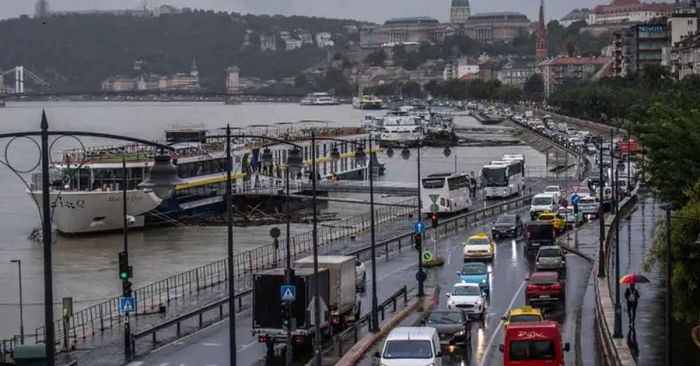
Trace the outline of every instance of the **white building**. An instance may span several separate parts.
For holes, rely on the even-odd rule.
[[[304,44],[312,44],[314,43],[312,34],[307,32],[302,32],[300,33],[299,34],[299,38],[302,42]]]
[[[669,20],[669,22],[671,29],[671,46],[675,45],[683,39],[697,32],[698,28],[698,19],[697,8],[694,6],[686,3],[675,7],[672,16]]]
[[[260,50],[263,51],[269,50],[274,51],[277,49],[277,43],[276,45],[277,40],[274,34],[263,34],[265,35],[260,35]]]
[[[614,0],[608,5],[600,5],[595,7],[588,16],[588,25],[595,25],[619,24],[648,22],[653,19],[657,19],[663,17],[670,17],[673,10],[673,4],[667,3],[645,3],[639,0]]]
[[[303,43],[301,40],[295,39],[289,39],[285,40],[285,46],[287,51],[288,51],[300,48],[302,47]]]
[[[239,78],[240,69],[236,66],[231,66],[226,69],[227,78],[226,79],[226,89],[227,93],[231,94],[235,94],[240,92],[241,88],[240,77]]]
[[[333,47],[334,45],[331,34],[327,32],[321,32],[316,34],[316,43],[319,48],[322,48]]]

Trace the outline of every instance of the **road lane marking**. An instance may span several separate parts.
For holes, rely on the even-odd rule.
[[[204,331],[211,329],[216,326],[228,320],[228,318],[225,318],[208,326],[197,331],[184,337],[155,349],[150,354],[156,353],[171,346],[176,345],[180,345],[184,344],[184,340],[191,338],[195,336]]]
[[[498,324],[496,329],[490,338],[482,356],[481,360],[479,364],[480,366],[484,366],[485,362],[497,335],[498,335],[503,327],[504,321],[501,319]],[[522,291],[527,281],[523,281],[511,300],[508,307],[503,315],[503,316],[507,316],[514,304],[519,295]]]
[[[199,344],[202,346],[209,347],[220,347],[224,344],[220,343],[214,343],[208,342],[204,342]]]
[[[140,361],[133,361],[135,362],[131,362],[125,366],[140,366],[144,364],[144,362]]]
[[[248,348],[254,345],[260,343],[256,340],[253,340],[255,341],[249,343],[245,345],[239,346],[237,350],[237,353],[243,351]]]
[[[171,364],[168,362],[163,362],[165,363],[162,363],[158,366],[168,366]]]

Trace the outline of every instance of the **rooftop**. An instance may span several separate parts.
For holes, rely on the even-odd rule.
[[[440,22],[436,19],[431,17],[425,16],[418,16],[416,17],[411,17],[391,18],[385,22],[386,25],[409,24],[436,24]]]
[[[603,65],[609,62],[613,58],[609,57],[592,57],[588,56],[584,57],[580,56],[573,57],[567,56],[559,56],[543,62],[542,64],[549,65],[586,65],[590,64]]]
[[[469,19],[519,19],[528,20],[527,16],[521,13],[517,12],[490,12],[488,13],[481,13],[472,15]]]
[[[469,7],[469,1],[467,0],[452,0],[451,5],[453,7]]]
[[[599,14],[612,13],[636,11],[647,11],[671,13],[673,9],[673,4],[669,3],[659,3],[655,2],[651,3],[646,3],[639,0],[613,0],[611,4],[607,5],[602,5],[596,6],[593,10],[594,13]]]

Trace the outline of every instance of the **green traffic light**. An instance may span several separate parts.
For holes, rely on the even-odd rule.
[[[126,272],[121,272],[120,274],[120,278],[123,280],[127,280],[128,278],[128,273]]]

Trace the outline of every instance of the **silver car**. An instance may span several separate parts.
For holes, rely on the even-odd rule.
[[[566,264],[565,255],[561,247],[554,245],[544,246],[540,247],[535,260],[535,267],[536,271],[550,270],[555,270],[565,274],[566,270]]]

